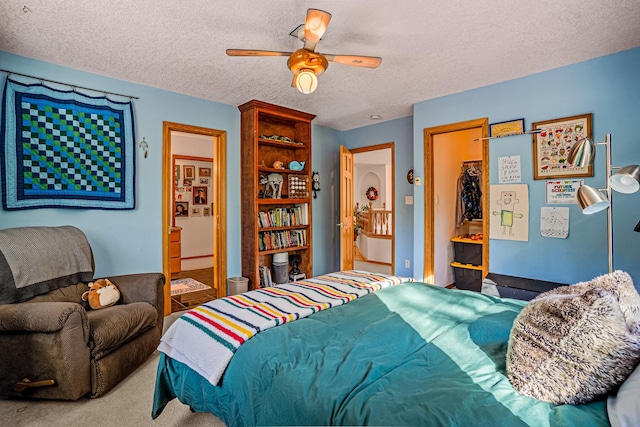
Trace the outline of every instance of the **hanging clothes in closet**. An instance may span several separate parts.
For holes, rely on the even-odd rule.
[[[476,162],[463,162],[462,168],[462,172],[457,181],[456,223],[456,228],[459,228],[465,220],[482,219],[482,214],[481,199],[482,193],[480,184],[482,172],[482,163],[478,161]]]

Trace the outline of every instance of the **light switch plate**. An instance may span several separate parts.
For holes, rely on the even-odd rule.
[[[415,177],[414,181],[416,186],[421,186],[421,177]]]

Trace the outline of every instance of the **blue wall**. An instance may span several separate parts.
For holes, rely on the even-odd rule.
[[[415,155],[414,166],[416,176],[424,176],[424,159],[423,129],[436,126],[486,117],[493,123],[524,117],[527,129],[535,122],[593,112],[592,134],[596,142],[604,141],[606,133],[612,133],[612,163],[616,166],[640,163],[640,134],[637,127],[640,113],[640,48],[630,50],[526,77],[419,103],[414,106],[413,146]],[[589,279],[607,272],[607,256],[606,211],[591,215],[583,215],[577,205],[570,205],[570,230],[568,239],[550,239],[540,237],[540,208],[545,205],[545,180],[533,180],[532,153],[532,139],[530,134],[490,140],[490,183],[498,184],[497,158],[501,156],[520,155],[522,164],[522,183],[529,185],[529,242],[522,242],[491,239],[490,244],[490,271],[494,272],[568,283]],[[638,287],[640,283],[640,234],[632,230],[640,218],[640,193],[625,195],[613,192],[614,267],[631,273]],[[414,277],[423,278],[424,262],[422,252],[424,243],[424,187],[415,187],[414,244]],[[585,179],[585,184],[601,189],[606,185],[604,147],[598,147],[594,177]]]
[[[395,242],[395,274],[407,276],[413,276],[412,268],[405,268],[405,260],[409,260],[413,266],[413,205],[405,205],[405,196],[413,194],[413,186],[409,184],[406,178],[408,171],[413,168],[413,151],[412,144],[413,140],[412,131],[413,121],[411,117],[403,118],[359,128],[344,132],[344,144],[346,148],[351,149],[393,142],[395,161],[394,167],[395,195],[395,231],[396,235]]]

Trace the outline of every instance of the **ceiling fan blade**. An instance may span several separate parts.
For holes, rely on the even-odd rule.
[[[314,51],[317,44],[325,32],[330,20],[332,16],[330,13],[317,9],[308,9],[305,24],[305,39],[304,48],[310,51]]]
[[[383,58],[377,57],[366,56],[344,55],[340,55],[322,54],[328,61],[353,66],[368,68],[377,68],[380,64]]]
[[[285,52],[273,51],[261,50],[239,49],[227,49],[225,53],[229,56],[290,56],[293,52]]]

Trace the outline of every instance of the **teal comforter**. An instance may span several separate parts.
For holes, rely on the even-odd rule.
[[[218,386],[213,386],[188,367],[162,354],[158,368],[152,414],[155,419],[171,399],[177,398],[198,412],[211,412],[230,425],[337,425],[519,426],[608,426],[605,400],[577,406],[565,405],[556,406],[520,395],[511,387],[505,372],[505,356],[511,325],[525,302],[491,297],[467,291],[450,290],[414,282],[390,287],[340,306],[261,332],[238,349]]]

